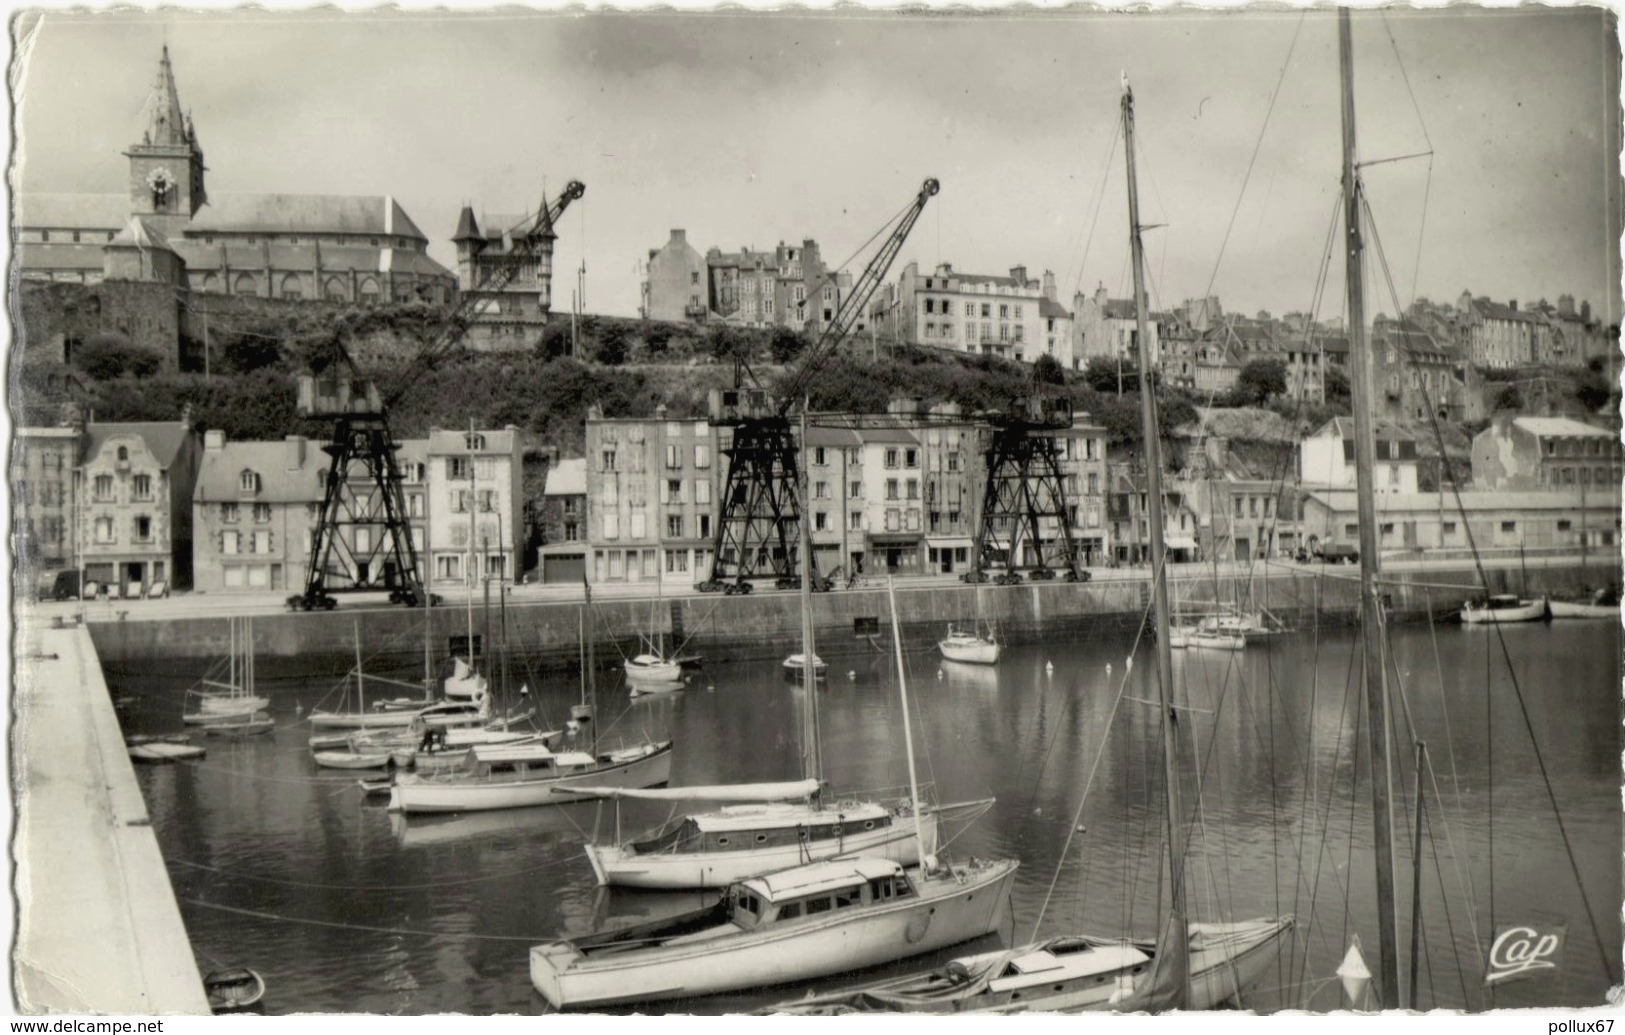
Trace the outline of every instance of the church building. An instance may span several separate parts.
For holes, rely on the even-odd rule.
[[[93,283],[122,280],[166,283],[196,292],[271,298],[356,302],[421,301],[448,305],[456,299],[457,277],[427,254],[428,239],[397,202],[387,195],[210,194],[204,181],[208,169],[191,117],[183,115],[166,46],[148,104],[143,139],[127,148],[128,180],[126,191],[112,194],[17,194],[14,229],[19,273],[24,280]]]

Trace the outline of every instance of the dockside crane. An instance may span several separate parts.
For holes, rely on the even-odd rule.
[[[709,578],[696,585],[704,592],[749,593],[756,578],[773,578],[778,589],[798,585],[797,554],[802,516],[799,463],[790,414],[824,364],[850,333],[885,276],[930,198],[939,193],[940,183],[928,177],[910,204],[892,221],[895,225],[802,361],[776,401],[761,384],[744,385],[745,380],[756,381],[745,364],[737,363],[735,388],[719,394],[712,406],[711,424],[731,430],[731,445],[722,451],[730,460],[712,545],[712,566]],[[828,587],[814,567],[810,573],[815,587]]]
[[[973,543],[972,569],[963,576],[967,582],[996,581],[1004,585],[1021,581],[1018,571],[1025,570],[1029,580],[1063,579],[1070,582],[1089,577],[1077,567],[1077,552],[1071,533],[1073,518],[1067,498],[1056,435],[1073,427],[1073,410],[1069,399],[1029,397],[1002,411],[982,415],[987,422],[987,444],[984,454],[986,477]],[[996,575],[989,574],[995,568],[1003,569]]]
[[[287,598],[292,610],[326,610],[337,605],[332,593],[342,583],[352,589],[388,588],[391,602],[417,606],[431,600],[423,584],[402,488],[402,475],[388,415],[427,370],[461,344],[487,293],[504,289],[517,275],[550,257],[555,225],[567,207],[585,194],[584,184],[572,180],[550,204],[544,199],[536,214],[508,232],[514,247],[488,259],[489,273],[471,290],[464,294],[437,335],[425,343],[394,376],[387,393],[362,371],[340,338],[335,338],[325,369],[299,377],[296,412],[300,419],[332,425],[324,451],[330,456],[320,514],[313,533],[304,591]],[[362,527],[370,530],[365,537],[356,534]]]

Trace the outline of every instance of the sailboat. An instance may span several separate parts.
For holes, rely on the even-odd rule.
[[[189,689],[183,719],[184,724],[206,726],[213,732],[261,733],[271,729],[271,719],[263,713],[270,705],[269,699],[256,693],[251,618],[228,618],[228,647],[226,680],[222,682],[205,677],[199,683],[200,689]]]
[[[944,639],[939,642],[939,650],[945,660],[979,664],[995,664],[1000,657],[1001,647],[990,627],[984,636],[981,631],[981,588],[979,583],[974,586],[977,615],[977,622],[968,630],[950,624]]]
[[[1595,590],[1588,594],[1583,592],[1579,596],[1547,599],[1552,618],[1583,619],[1621,619],[1621,610],[1617,582]],[[1587,566],[1586,495],[1588,482],[1582,480],[1580,517],[1581,581],[1583,587],[1586,581]]]
[[[665,785],[670,776],[672,741],[650,742],[599,752],[592,699],[592,667],[590,655],[584,671],[582,703],[572,709],[571,728],[586,737],[585,750],[555,751],[543,736],[519,742],[476,744],[469,748],[465,764],[437,772],[398,773],[390,789],[389,810],[406,813],[441,813],[557,804],[599,797],[603,788],[628,789]],[[589,587],[581,618],[582,623],[591,604]],[[592,637],[582,636],[589,646]]]
[[[354,638],[356,655],[354,668],[350,674],[354,677],[355,709],[315,709],[307,716],[311,727],[319,732],[309,739],[312,751],[376,754],[378,750],[369,750],[352,741],[357,731],[407,731],[417,724],[451,727],[482,725],[489,717],[490,705],[488,696],[473,700],[430,702],[426,699],[413,708],[367,706],[366,689],[368,680],[404,687],[413,684],[368,674],[363,669],[360,628],[357,618]],[[330,757],[325,761],[335,767],[356,767],[344,765],[346,760]],[[388,763],[387,750],[383,760],[364,767],[374,767]],[[344,699],[350,698],[347,685]]]
[[[926,865],[909,871],[894,860],[859,854],[797,866],[734,883],[715,904],[672,918],[531,948],[529,973],[537,990],[556,1008],[573,1008],[673,999],[793,982],[873,966],[950,946],[997,931],[1008,913],[1010,890],[1018,864],[1015,860],[972,861],[962,866],[943,866],[923,851],[923,832],[915,810],[916,845]],[[909,730],[906,679],[893,590],[889,591],[912,796],[919,797]]]
[[[624,669],[634,693],[655,693],[682,689],[682,663],[674,656],[668,657],[664,649],[663,635],[657,632],[660,605],[662,601],[663,577],[657,574],[655,600],[651,603],[650,630],[641,636],[645,649],[624,662]]]
[[[1181,804],[1171,636],[1172,625],[1167,582],[1159,420],[1154,390],[1148,385],[1141,391],[1154,604],[1164,775],[1168,900],[1164,903],[1158,940],[1140,941],[1083,934],[1064,935],[1006,950],[955,959],[936,971],[894,979],[861,990],[810,997],[773,1006],[772,1012],[827,1014],[870,1012],[934,1013],[1081,1010],[1151,1011],[1213,1008],[1263,979],[1295,922],[1290,915],[1227,923],[1186,923],[1185,814]],[[1134,162],[1133,97],[1125,75],[1121,100],[1126,152],[1134,286],[1142,369],[1152,369],[1153,362],[1146,327],[1143,263]]]
[[[784,867],[858,853],[911,866],[938,850],[938,818],[944,811],[971,813],[991,806],[991,799],[936,807],[910,800],[888,804],[861,800],[825,800],[817,722],[816,667],[798,666],[805,690],[801,710],[803,768],[801,781],[670,788],[652,791],[621,791],[605,793],[611,798],[730,804],[718,809],[681,815],[653,831],[623,839],[617,807],[615,844],[587,844],[586,850],[599,884],[664,889],[718,887]],[[815,655],[811,620],[808,531],[802,527],[802,657]],[[918,840],[909,830],[918,825]]]

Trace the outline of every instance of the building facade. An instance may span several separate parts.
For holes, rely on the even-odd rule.
[[[773,251],[756,251],[747,247],[730,254],[713,247],[705,257],[708,275],[709,309],[721,319],[751,327],[783,327],[816,335],[822,325],[820,299],[825,283],[833,283],[833,274],[824,267],[816,241],[806,238],[800,246],[781,242]]]
[[[1499,369],[1506,369],[1534,363],[1550,333],[1536,314],[1519,310],[1516,299],[1505,305],[1464,292],[1457,304],[1469,361],[1478,366]]]
[[[549,583],[579,583],[585,578],[588,525],[586,460],[582,458],[565,458],[549,467],[544,485],[541,518],[543,545],[540,552],[540,580]]]
[[[695,321],[703,319],[708,311],[709,283],[706,259],[688,242],[685,229],[673,228],[667,243],[660,248],[650,250],[642,288],[641,316],[646,319],[673,321]]]
[[[1140,361],[1137,312],[1133,299],[1111,299],[1102,283],[1092,295],[1076,294],[1074,301],[1073,355],[1075,362],[1069,366],[1073,369],[1082,369],[1093,359],[1119,360],[1137,368]],[[1151,355],[1160,363],[1162,359],[1160,322],[1148,314],[1147,333],[1151,347]]]
[[[511,425],[502,429],[453,430],[432,428],[424,446],[422,478],[426,496],[427,550],[420,549],[420,564],[429,568],[429,589],[462,586],[476,589],[486,581],[513,583],[518,577],[523,536],[522,457],[519,430]],[[407,485],[413,485],[416,469],[406,471]],[[415,463],[402,448],[403,465]]]
[[[1599,493],[1617,493],[1622,480],[1622,448],[1617,432],[1561,417],[1516,417],[1503,413],[1473,439],[1471,450],[1472,480],[1476,489],[1496,491],[1525,491],[1556,490],[1576,492],[1593,489]]]
[[[1322,489],[1353,489],[1356,484],[1354,421],[1349,417],[1334,417],[1302,441],[1299,450],[1298,479],[1303,491]],[[1419,463],[1415,439],[1391,422],[1377,420],[1375,429],[1374,490],[1378,493],[1415,494],[1418,490]]]
[[[189,416],[175,422],[86,424],[82,457],[76,471],[74,492],[79,563],[83,583],[94,582],[111,596],[136,597],[190,587],[193,548],[192,501],[202,450],[200,439],[189,423]]]
[[[1583,542],[1587,548],[1616,547],[1619,542],[1620,516],[1618,489],[1612,493],[1583,495],[1575,491],[1507,492],[1472,491],[1455,494],[1392,494],[1377,498],[1377,540],[1382,553],[1401,555],[1432,551],[1579,551]],[[1359,543],[1359,524],[1356,494],[1348,489],[1310,492],[1305,496],[1303,518],[1306,542],[1323,544],[1328,542]]]
[[[314,531],[323,500],[328,458],[318,443],[294,435],[281,442],[227,442],[223,431],[206,431],[193,502],[193,589],[200,593],[292,591],[303,587],[307,576]]]
[[[667,420],[662,406],[654,419],[606,419],[595,407],[589,410],[586,425],[586,538],[591,552],[587,577],[596,583],[669,581],[686,585],[709,579],[720,477],[725,476],[718,433],[708,420]]]
[[[1051,313],[1058,306],[1054,275],[1046,271],[1042,280],[1029,278],[1025,266],[1012,267],[1007,277],[955,272],[950,264],[940,264],[932,271],[922,275],[916,262],[909,262],[901,275],[898,287],[899,331],[905,341],[960,352],[988,355],[1027,363],[1048,352],[1052,325],[1041,302],[1046,299],[1052,304]],[[1064,356],[1055,357],[1066,365]]]
[[[75,476],[83,435],[78,425],[58,427],[22,427],[13,429],[10,475],[12,526],[12,552],[17,585],[31,587],[38,577],[77,568],[78,537],[75,498]]]

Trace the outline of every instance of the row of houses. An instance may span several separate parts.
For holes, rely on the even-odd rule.
[[[16,430],[11,468],[13,551],[21,570],[48,574],[69,569],[121,596],[146,596],[176,588],[208,593],[289,591],[303,587],[330,468],[322,444],[296,436],[273,442],[229,442],[222,432],[193,428],[187,415],[175,422],[89,424]],[[709,578],[726,479],[732,429],[705,419],[607,418],[594,409],[586,418],[585,455],[552,463],[539,501],[527,501],[518,429],[431,430],[427,438],[403,441],[398,451],[406,513],[422,573],[432,589],[517,581],[531,568],[542,581],[692,584]],[[1483,548],[1593,549],[1618,545],[1622,453],[1615,433],[1565,418],[1502,417],[1473,440],[1471,489],[1424,489],[1417,443],[1398,423],[1377,423],[1375,468],[1380,544],[1396,552]],[[808,492],[803,508],[818,570],[827,574],[959,574],[971,568],[987,479],[984,430],[946,405],[920,420],[900,409],[894,422],[856,428],[811,424],[805,444]],[[1166,481],[1164,538],[1177,562],[1289,556],[1357,538],[1353,421],[1336,417],[1298,443],[1290,461],[1248,462],[1219,434],[1204,437]],[[1066,505],[1065,526],[1085,567],[1142,563],[1149,554],[1144,475],[1131,460],[1109,458],[1106,430],[1080,413],[1067,428],[1042,433],[1053,438]],[[345,569],[329,585],[382,586],[399,573],[366,569],[383,527],[343,523]],[[524,554],[532,512],[538,516],[544,544],[536,558]],[[1041,528],[1041,540],[1057,541],[1063,530],[1052,519]]]
[[[11,473],[13,550],[19,569],[49,576],[68,569],[118,597],[159,596],[175,588],[211,593],[301,590],[309,570],[313,541],[330,475],[324,444],[296,436],[273,442],[228,442],[221,431],[195,429],[187,416],[175,422],[95,423],[64,427],[15,429]],[[524,541],[520,435],[512,428],[466,431],[432,430],[426,439],[402,441],[397,456],[414,547],[430,587],[462,586],[486,578],[511,581],[520,573],[519,547]],[[347,522],[338,528],[347,548],[335,552],[347,569],[329,578],[329,586],[384,586],[396,572],[367,570],[383,526]]]

